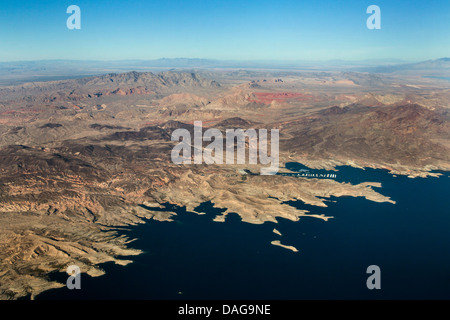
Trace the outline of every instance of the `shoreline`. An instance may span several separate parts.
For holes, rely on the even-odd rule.
[[[290,250],[294,252],[299,252],[299,250],[293,246],[287,245],[282,244],[279,240],[275,240],[271,241],[271,244],[277,246]]]

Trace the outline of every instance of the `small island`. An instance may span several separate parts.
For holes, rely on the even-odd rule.
[[[270,243],[273,245],[274,245],[282,247],[290,250],[294,252],[298,252],[298,249],[293,246],[283,245],[279,240],[275,240]]]

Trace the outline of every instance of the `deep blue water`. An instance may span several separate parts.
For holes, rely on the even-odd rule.
[[[134,262],[125,267],[107,263],[101,266],[107,274],[94,279],[82,274],[82,290],[54,289],[39,295],[38,299],[327,299],[450,299],[450,181],[448,173],[438,178],[409,178],[402,176],[394,177],[384,170],[339,167],[336,180],[355,184],[366,181],[381,182],[383,187],[374,189],[393,199],[397,204],[371,202],[359,197],[333,197],[327,200],[327,208],[309,206],[300,201],[287,202],[293,206],[315,213],[335,217],[326,222],[317,218],[305,217],[296,222],[280,219],[275,223],[256,225],[242,222],[237,214],[230,214],[222,224],[211,220],[222,211],[207,202],[197,208],[207,214],[199,215],[168,204],[166,210],[177,211],[174,222],[151,221],[119,232],[138,239],[129,246],[145,251],[142,255],[130,257]],[[368,265],[378,265],[381,270],[381,290],[369,290],[366,286]],[[269,244],[273,240],[280,240],[283,244],[296,246],[298,253]],[[63,273],[53,273],[50,277],[65,283],[67,276]],[[286,164],[292,170],[304,168],[301,164]],[[277,229],[284,235],[278,236],[271,231]]]

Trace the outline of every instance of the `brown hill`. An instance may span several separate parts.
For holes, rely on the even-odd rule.
[[[233,117],[224,120],[216,124],[215,127],[222,128],[231,128],[229,129],[236,128],[247,128],[254,124],[254,122],[243,119],[239,117]]]
[[[26,83],[21,85],[5,87],[0,89],[0,101],[8,101],[20,98],[21,100],[32,101],[38,100],[44,102],[60,101],[69,100],[76,101],[87,98],[98,97],[104,95],[117,95],[146,94],[153,93],[176,87],[177,89],[188,88],[220,88],[220,84],[215,81],[205,79],[195,73],[173,72],[169,71],[156,74],[149,72],[137,72],[134,71],[125,73],[115,73],[99,76],[77,79],[43,82]]]
[[[404,165],[424,166],[424,165],[450,161],[450,154],[448,145],[436,141],[448,141],[450,134],[449,115],[430,110],[415,104],[398,106],[374,107],[354,106],[350,108],[331,107],[313,116],[304,117],[297,121],[289,123],[281,129],[287,138],[280,142],[282,149],[303,154],[310,158],[321,159],[333,159],[337,158],[348,160],[360,159],[370,163],[396,163]]]

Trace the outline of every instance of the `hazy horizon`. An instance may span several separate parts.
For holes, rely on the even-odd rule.
[[[449,56],[450,46],[447,33],[450,28],[450,2],[442,0],[430,2],[408,1],[353,1],[339,2],[324,0],[309,2],[283,0],[279,1],[140,1],[124,4],[118,0],[89,2],[85,0],[63,2],[52,0],[42,3],[27,0],[19,2],[4,1],[0,13],[0,38],[2,42],[0,61],[7,62],[45,60],[98,60],[107,61],[130,60],[155,60],[163,57],[173,59],[178,57],[221,60],[258,61],[321,61],[340,60],[359,61],[379,59],[400,59],[406,62],[429,60]],[[81,13],[81,30],[69,30],[65,22],[71,15],[66,12],[71,4],[79,6]],[[372,4],[379,6],[381,14],[381,29],[371,30],[367,28],[366,21],[370,15],[365,11]]]
[[[47,62],[60,61],[83,62],[129,62],[134,61],[145,62],[167,60],[173,61],[178,60],[204,61],[227,62],[244,62],[265,63],[269,62],[278,63],[327,63],[332,62],[355,63],[373,62],[374,63],[382,62],[387,63],[413,63],[431,60],[436,60],[448,57],[442,57],[418,60],[413,59],[411,60],[396,58],[390,58],[388,57],[384,58],[362,59],[319,59],[315,60],[299,59],[284,60],[282,59],[225,59],[211,58],[195,57],[189,58],[180,56],[172,58],[162,57],[151,59],[140,59],[136,58],[120,59],[66,59],[62,58],[46,59],[34,59],[12,60],[0,60],[0,63],[9,63],[32,62]]]

